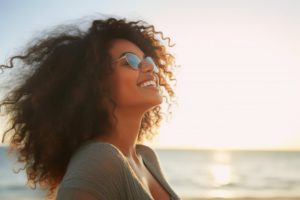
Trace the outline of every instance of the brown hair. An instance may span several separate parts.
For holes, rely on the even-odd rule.
[[[153,26],[141,21],[128,22],[124,19],[109,18],[105,20],[94,20],[88,31],[82,31],[78,27],[66,28],[62,30],[56,29],[45,37],[37,40],[26,49],[24,54],[10,57],[10,65],[1,65],[1,70],[14,67],[13,61],[17,59],[19,64],[28,68],[31,73],[23,76],[16,86],[3,100],[0,105],[5,107],[5,112],[9,117],[11,127],[6,130],[3,137],[3,142],[8,132],[10,136],[10,147],[18,152],[18,161],[24,163],[29,182],[35,186],[39,183],[47,188],[51,194],[63,178],[69,161],[73,153],[85,142],[94,138],[97,134],[106,133],[113,124],[109,120],[110,114],[102,101],[109,95],[108,80],[112,71],[111,66],[111,58],[108,52],[108,48],[112,40],[118,38],[126,39],[134,43],[142,49],[147,55],[152,56],[160,69],[159,76],[159,84],[165,91],[164,99],[168,106],[172,105],[171,97],[174,97],[174,92],[169,84],[171,80],[175,80],[171,69],[174,67],[174,57],[166,51],[166,47],[162,43],[168,40],[168,46],[172,46],[169,38],[165,38],[161,32],[157,32]],[[141,143],[145,138],[152,139],[155,134],[154,129],[159,126],[162,118],[161,107],[157,106],[145,113],[143,117],[138,139]]]

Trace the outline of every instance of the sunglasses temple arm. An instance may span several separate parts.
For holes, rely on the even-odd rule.
[[[122,59],[126,58],[126,55],[123,56],[114,61],[115,62],[117,62]]]

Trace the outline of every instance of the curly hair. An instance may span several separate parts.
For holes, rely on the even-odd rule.
[[[69,161],[74,152],[85,142],[109,131],[113,125],[109,118],[111,114],[104,104],[104,99],[110,96],[108,81],[112,73],[111,62],[111,57],[108,52],[109,46],[112,40],[120,38],[128,40],[140,47],[143,52],[153,58],[159,67],[159,84],[164,92],[163,99],[170,107],[173,103],[172,99],[175,95],[170,83],[176,80],[172,71],[174,64],[174,56],[166,51],[166,46],[162,43],[167,41],[168,48],[172,46],[169,37],[164,37],[162,32],[156,31],[154,27],[141,20],[132,22],[122,19],[109,18],[104,20],[93,20],[87,31],[83,31],[77,26],[65,27],[61,30],[56,28],[44,37],[34,40],[34,43],[25,48],[25,52],[9,59],[10,65],[1,65],[1,70],[14,67],[14,60],[20,61],[18,64],[29,69],[31,73],[21,76],[21,80],[3,99],[0,106],[4,106],[5,115],[9,116],[10,127],[4,133],[3,142],[9,132],[10,138],[9,147],[17,152],[18,161],[24,164],[26,170],[28,182],[35,186],[39,184],[48,190],[51,195],[64,176]],[[142,142],[146,139],[151,140],[156,133],[155,129],[159,126],[162,119],[162,110],[160,105],[146,112],[143,116],[137,142]]]

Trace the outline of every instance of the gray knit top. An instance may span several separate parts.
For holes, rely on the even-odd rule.
[[[70,161],[65,175],[58,189],[57,196],[57,200],[138,200],[153,200],[152,196],[148,192],[141,183],[133,171],[128,162],[120,150],[110,143],[94,142],[88,142],[79,149],[74,155]],[[174,192],[166,180],[161,169],[158,158],[154,150],[145,145],[137,144],[136,149],[137,153],[141,155],[144,164],[153,176],[169,194],[171,200],[176,200],[181,198]]]

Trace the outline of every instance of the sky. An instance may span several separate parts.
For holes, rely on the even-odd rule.
[[[154,26],[172,39],[176,46],[168,50],[175,55],[177,64],[181,66],[176,72],[178,83],[176,88],[177,94],[178,106],[174,108],[172,117],[169,121],[162,124],[159,135],[151,144],[160,148],[241,149],[278,149],[287,150],[300,149],[300,25],[300,1],[294,0],[190,0],[181,1],[177,0],[128,1],[74,0],[47,0],[43,1],[33,0],[22,1],[10,0],[0,0],[0,63],[4,63],[15,52],[19,50],[38,33],[55,25],[72,23],[83,17],[92,17],[101,14],[105,16],[125,17],[131,20],[142,19]]]

